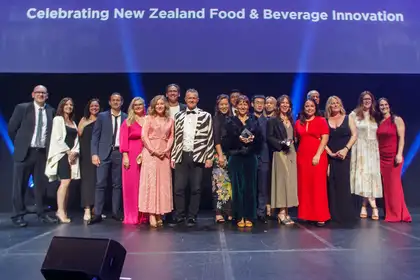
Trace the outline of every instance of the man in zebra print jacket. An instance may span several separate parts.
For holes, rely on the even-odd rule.
[[[175,170],[175,183],[174,187],[175,203],[175,212],[176,216],[171,225],[174,226],[186,221],[188,226],[195,226],[200,203],[201,195],[202,172],[204,168],[211,168],[214,151],[212,118],[209,113],[197,108],[197,104],[199,100],[198,92],[194,89],[188,89],[185,98],[187,109],[179,112],[175,116],[175,139],[171,154],[171,165]],[[188,208],[186,205],[185,194],[188,184],[190,187],[190,196]]]

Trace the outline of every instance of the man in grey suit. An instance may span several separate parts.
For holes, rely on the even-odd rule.
[[[113,190],[112,195],[112,218],[118,221],[123,221],[121,208],[122,194],[122,157],[119,150],[120,142],[120,128],[122,123],[128,116],[120,110],[123,103],[123,97],[118,93],[114,93],[110,96],[109,103],[111,109],[105,112],[99,113],[92,132],[91,148],[92,162],[97,168],[97,178],[95,196],[94,215],[88,224],[98,223],[102,221],[102,214],[105,201],[105,191],[107,186],[109,173],[111,172],[112,186]]]
[[[31,174],[34,177],[36,209],[39,218],[42,222],[49,223],[54,223],[58,220],[47,215],[44,210],[43,199],[47,183],[47,178],[44,174],[52,126],[52,120],[56,110],[47,104],[48,92],[46,86],[38,85],[33,90],[32,94],[33,102],[24,103],[18,104],[15,108],[12,116],[9,121],[8,130],[9,136],[14,144],[14,148],[13,158],[14,162],[13,173],[13,192],[12,196],[13,210],[12,222],[17,226],[26,228],[27,224],[23,217],[27,213],[24,201],[25,193],[28,186],[28,181]]]

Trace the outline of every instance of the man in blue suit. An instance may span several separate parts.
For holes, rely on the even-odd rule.
[[[112,218],[119,221],[123,220],[121,208],[122,196],[122,157],[119,150],[120,140],[120,128],[122,123],[128,116],[120,110],[123,103],[123,97],[118,93],[114,93],[110,96],[109,103],[111,109],[99,114],[95,123],[92,134],[91,146],[92,162],[97,168],[97,177],[95,197],[94,214],[95,214],[89,222],[89,224],[97,223],[102,221],[102,213],[105,202],[105,192],[107,185],[109,172],[111,173],[112,185],[113,189],[112,196]]]
[[[255,95],[252,99],[252,105],[254,113],[254,116],[258,119],[258,123],[261,131],[262,137],[262,142],[261,149],[258,155],[258,171],[257,175],[258,181],[258,205],[257,212],[258,220],[264,223],[268,223],[267,216],[267,211],[266,207],[270,204],[270,195],[269,197],[271,187],[270,172],[270,155],[268,145],[266,140],[266,136],[267,118],[263,114],[265,106],[265,96],[261,95]]]

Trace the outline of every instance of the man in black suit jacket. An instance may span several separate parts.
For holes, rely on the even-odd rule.
[[[262,135],[262,139],[261,148],[257,156],[258,160],[258,171],[257,175],[258,181],[258,201],[257,216],[260,221],[264,223],[268,223],[267,216],[267,207],[270,203],[269,191],[271,187],[270,175],[270,155],[268,145],[266,140],[266,136],[267,118],[263,115],[265,106],[265,96],[261,95],[255,95],[252,99],[252,106],[254,111],[254,115],[258,120],[258,124]]]
[[[44,212],[43,198],[47,181],[45,174],[46,157],[50,139],[52,124],[52,120],[55,114],[55,109],[47,104],[48,94],[46,87],[39,85],[34,88],[32,94],[33,102],[23,103],[17,105],[9,121],[8,130],[8,134],[14,144],[14,151],[13,158],[14,162],[13,175],[13,192],[12,197],[13,211],[12,222],[16,225],[22,227],[28,226],[23,216],[27,213],[24,201],[25,193],[28,186],[28,181],[31,174],[34,179],[36,208],[39,219],[43,222],[50,223],[54,223],[58,221],[54,218],[50,217]]]
[[[122,189],[122,157],[119,149],[120,143],[120,131],[121,125],[128,116],[120,110],[123,103],[123,97],[118,93],[114,93],[110,96],[109,103],[111,109],[105,112],[99,113],[92,132],[91,146],[92,162],[97,168],[97,178],[95,196],[95,203],[94,207],[95,215],[89,222],[89,224],[97,223],[102,221],[102,213],[105,202],[105,192],[108,182],[108,175],[111,170],[112,188],[113,186],[112,199],[112,218],[119,221],[124,220],[121,213]]]

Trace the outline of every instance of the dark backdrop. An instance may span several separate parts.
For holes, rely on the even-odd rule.
[[[93,97],[98,97],[102,101],[101,105],[107,109],[107,99],[110,93],[117,91],[123,95],[126,101],[124,105],[125,110],[134,94],[141,93],[145,95],[146,101],[150,100],[154,95],[163,93],[166,85],[170,83],[177,83],[182,87],[182,99],[187,88],[194,88],[198,90],[200,95],[199,107],[212,113],[214,110],[215,98],[218,94],[225,93],[234,88],[238,88],[250,96],[254,94],[272,95],[277,97],[282,94],[288,94],[292,95],[293,89],[299,88],[299,95],[305,96],[308,90],[315,89],[320,90],[322,107],[329,95],[337,95],[342,98],[345,107],[349,112],[355,107],[360,93],[365,90],[369,90],[377,97],[388,97],[394,111],[403,117],[407,125],[405,155],[413,143],[417,145],[415,139],[420,130],[420,121],[417,114],[419,109],[416,95],[419,87],[420,75],[353,75],[331,74],[185,74],[175,74],[164,73],[160,74],[82,74],[78,75],[68,74],[0,74],[0,83],[3,90],[0,112],[7,123],[17,103],[30,101],[32,88],[38,84],[46,85],[50,94],[49,103],[55,108],[62,97],[69,96],[74,99],[76,112],[79,119],[88,100]],[[0,141],[0,211],[11,211],[10,203],[12,176],[12,163],[11,156],[4,141]],[[416,156],[404,175],[403,180],[408,206],[420,206],[417,174],[420,164],[419,160]],[[202,207],[207,208],[211,207],[211,184],[208,171],[203,181],[204,191]],[[72,184],[71,205],[76,208],[80,208],[80,199],[78,193],[78,184]],[[3,132],[8,127],[0,122],[0,128]],[[50,188],[50,194],[54,194],[54,189]]]

